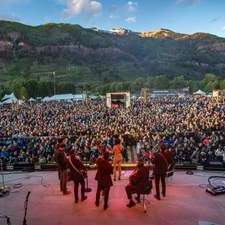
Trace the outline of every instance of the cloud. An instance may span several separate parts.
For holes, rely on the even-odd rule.
[[[138,3],[137,2],[129,1],[127,3],[127,11],[130,12],[136,12],[138,5]]]
[[[120,18],[124,20],[128,23],[136,23],[137,17],[136,19],[136,15],[138,8],[138,2],[136,1],[128,1],[124,4],[113,4],[109,9],[109,17],[111,20]]]
[[[96,15],[100,13],[102,9],[102,5],[99,1],[91,0],[65,0],[66,2],[66,7],[64,10],[64,15],[67,17],[72,17],[83,13],[87,13],[91,15]],[[62,0],[59,1],[62,2]]]
[[[128,1],[126,5],[127,18],[126,16],[125,21],[128,23],[136,23],[137,19],[136,17],[136,13],[138,8],[138,2],[134,1]]]
[[[134,17],[129,17],[125,19],[126,22],[131,23],[136,23],[137,19],[136,20],[136,16],[132,16]]]
[[[224,31],[225,31],[225,26],[221,29]]]

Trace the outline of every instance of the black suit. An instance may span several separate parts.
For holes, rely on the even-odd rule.
[[[86,169],[85,167],[79,159],[73,154],[70,157],[72,163],[77,170],[75,170],[71,164],[70,162],[69,165],[71,175],[71,179],[74,181],[74,192],[75,202],[79,201],[78,200],[78,193],[79,183],[81,186],[81,198],[84,199],[85,195],[85,180],[83,174],[86,173]]]
[[[67,191],[67,176],[68,178],[67,171],[67,159],[64,151],[64,147],[58,147],[55,151],[55,160],[58,166],[58,169],[60,181],[60,190],[65,194]]]
[[[162,188],[162,195],[165,196],[166,194],[166,184],[165,180],[168,167],[168,163],[165,157],[160,153],[155,153],[153,158],[152,163],[154,164],[153,171],[155,179],[156,195],[159,199],[160,197],[160,189],[159,185],[161,180]]]
[[[113,184],[111,176],[113,173],[113,168],[111,164],[106,160],[102,158],[99,158],[96,163],[97,165],[97,173],[95,179],[96,179],[98,183],[96,197],[96,204],[99,204],[100,198],[100,194],[102,190],[104,194],[104,205],[107,206],[108,204],[108,200],[109,196],[110,188]]]
[[[138,195],[139,196],[145,189],[149,181],[149,168],[144,166],[140,168],[138,168],[136,169],[129,178],[130,182],[126,187],[125,189],[127,194],[128,199],[132,200],[132,194],[137,193]]]

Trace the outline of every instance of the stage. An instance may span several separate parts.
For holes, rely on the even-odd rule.
[[[97,209],[94,203],[95,199],[96,183],[94,179],[95,171],[89,171],[89,182],[92,192],[88,194],[88,199],[84,202],[78,204],[74,204],[73,194],[64,197],[59,191],[57,172],[45,172],[23,173],[11,174],[5,176],[6,183],[13,188],[9,196],[0,199],[0,215],[8,215],[11,219],[12,225],[22,225],[24,210],[24,201],[28,191],[31,191],[27,215],[27,225],[34,225],[117,225],[142,225],[146,224],[159,225],[212,225],[216,224],[221,225],[225,225],[225,195],[218,196],[214,197],[206,193],[204,186],[207,182],[207,178],[212,175],[223,175],[223,173],[217,172],[207,172],[197,171],[192,175],[188,175],[183,171],[177,171],[172,180],[168,180],[167,197],[159,201],[153,198],[154,190],[152,194],[147,197],[149,201],[147,214],[145,214],[142,206],[138,205],[131,209],[126,207],[127,201],[124,188],[128,181],[129,171],[125,171],[121,181],[114,182],[114,185],[111,190],[110,195],[109,209],[105,211],[102,209],[102,205]],[[68,186],[72,192],[73,189],[72,181]],[[0,220],[1,225],[7,224],[4,220]]]

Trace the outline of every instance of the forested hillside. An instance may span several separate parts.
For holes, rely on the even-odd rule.
[[[147,86],[151,88],[179,88],[185,86],[189,86],[193,89],[201,87],[208,90],[217,87],[223,88],[225,75],[225,39],[210,34],[200,33],[196,33],[192,35],[181,34],[165,29],[161,29],[157,31],[140,33],[132,32],[128,32],[123,35],[118,35],[103,31],[97,31],[90,29],[85,29],[78,25],[64,24],[47,24],[34,27],[14,22],[0,21],[0,81],[2,86],[0,94],[14,90],[19,96],[38,96],[51,95],[54,81],[56,82],[56,88],[58,93],[67,92],[79,92],[85,90],[102,93],[108,90],[120,90],[124,89],[136,91],[143,86]],[[205,74],[212,74],[205,76]]]

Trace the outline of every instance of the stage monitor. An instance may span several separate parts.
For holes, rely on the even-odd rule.
[[[107,107],[112,108],[118,108],[122,107],[127,108],[130,106],[130,93],[128,92],[118,92],[114,93],[107,93],[106,96],[106,103]]]

